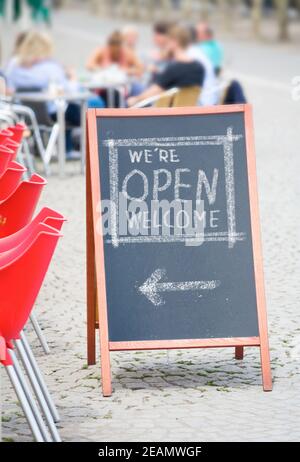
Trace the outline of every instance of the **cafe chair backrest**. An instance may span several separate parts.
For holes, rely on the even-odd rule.
[[[44,101],[40,101],[30,100],[26,98],[23,102],[21,97],[21,104],[22,104],[30,108],[34,111],[37,122],[39,126],[52,127],[55,123],[49,115],[47,103]],[[37,93],[41,92],[41,88],[34,87],[30,88],[18,88],[18,93]],[[31,126],[31,120],[25,118],[26,124]]]
[[[0,254],[0,304],[1,308],[0,315],[0,332],[7,342],[18,338],[20,333],[28,319],[45,276],[59,238],[61,235],[59,231],[44,224],[40,223],[33,234],[24,240],[23,244],[9,251]]]
[[[47,182],[44,178],[34,173],[29,180],[26,180],[20,183],[14,192],[8,197],[4,201],[0,202],[0,238],[15,233],[28,224],[31,220],[36,207],[43,188]]]
[[[155,107],[185,107],[196,106],[198,102],[200,94],[201,88],[200,86],[190,86],[188,87],[180,88],[174,95],[168,96],[164,96],[155,103]]]
[[[13,161],[9,163],[8,167],[5,171],[0,177],[0,201],[4,200],[14,192],[21,180],[23,175],[27,169],[19,163]]]
[[[154,107],[163,107],[161,108],[167,107],[171,107],[173,98],[173,96],[168,95],[164,95],[155,102]]]
[[[63,215],[56,211],[45,206],[28,225],[24,227],[20,230],[15,233],[4,238],[0,239],[0,253],[7,251],[22,244],[25,239],[34,232],[40,223],[44,223],[59,231],[61,230],[63,224],[66,220]]]
[[[12,137],[13,141],[18,142],[16,143],[21,143],[23,138],[24,131],[26,130],[26,126],[25,125],[21,123],[17,123],[16,125],[12,126],[9,127],[9,132],[10,130],[13,134]]]
[[[13,160],[14,154],[13,150],[12,150],[6,146],[0,144],[0,177],[4,173],[8,166],[11,161]]]
[[[13,139],[13,132],[8,129],[4,129],[0,131],[0,145],[2,145],[7,138],[9,138]]]
[[[7,138],[3,143],[3,145],[7,147],[13,151],[13,155],[12,160],[14,160],[17,156],[20,147],[20,143],[15,141],[11,138]]]

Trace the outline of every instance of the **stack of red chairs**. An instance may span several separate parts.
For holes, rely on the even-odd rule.
[[[0,131],[0,362],[5,367],[36,441],[42,442],[61,441],[55,423],[59,421],[59,416],[50,394],[23,330],[31,315],[34,304],[46,274],[58,241],[61,236],[60,230],[65,219],[61,214],[49,208],[43,208],[36,217],[32,219],[46,180],[37,174],[33,174],[28,180],[22,180],[26,169],[15,160],[21,143],[25,126],[21,124]]]

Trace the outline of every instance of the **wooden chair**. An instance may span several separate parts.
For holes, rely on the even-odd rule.
[[[141,108],[150,106],[159,107],[174,107],[195,106],[197,105],[201,89],[201,86],[192,86],[179,89],[181,88],[174,87],[166,91],[161,94],[147,98],[134,105],[133,108]]]
[[[179,88],[175,87],[171,88],[158,95],[153,96],[146,98],[132,106],[132,108],[141,108],[153,106],[157,103],[157,101],[163,98],[167,98],[171,97],[177,93],[179,92]]]
[[[200,94],[201,88],[200,86],[188,86],[190,87],[185,87],[178,90],[175,94],[168,96],[162,96],[155,102],[154,107],[180,107],[197,106]]]

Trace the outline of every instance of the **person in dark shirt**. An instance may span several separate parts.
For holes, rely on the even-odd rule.
[[[169,31],[175,24],[171,22],[167,21],[160,21],[155,23],[153,27],[153,40],[154,48],[155,49],[151,50],[149,58],[150,60],[147,70],[151,76],[151,83],[153,83],[153,79],[156,74],[163,71],[169,63],[170,59],[170,53],[168,47],[169,35]]]
[[[205,72],[204,68],[200,62],[193,60],[186,51],[190,43],[190,32],[186,29],[180,26],[173,26],[169,32],[169,42],[168,46],[173,58],[172,62],[168,64],[164,71],[156,75],[152,85],[146,90],[138,96],[132,97],[127,100],[128,106],[132,106],[147,98],[158,95],[164,91],[174,87],[181,88],[193,86],[202,86],[204,79]]]

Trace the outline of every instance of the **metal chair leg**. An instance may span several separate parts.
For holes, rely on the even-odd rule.
[[[8,366],[4,369],[6,369],[7,373],[21,405],[28,423],[31,429],[32,433],[34,437],[37,442],[44,442],[44,440],[37,423],[35,419],[30,406],[27,400],[24,392],[13,366]]]
[[[34,313],[31,313],[30,318],[31,323],[35,331],[38,338],[45,353],[45,354],[49,354],[51,352],[50,351],[45,335],[44,335],[36,317]]]
[[[23,142],[21,152],[23,155],[23,164],[25,163],[26,168],[27,166],[28,172],[28,179],[30,174],[31,175],[35,172],[35,168],[32,154],[31,154],[27,139],[26,138]]]
[[[53,417],[54,422],[59,422],[60,418],[58,412],[50,394],[46,384],[41,373],[26,337],[24,331],[21,331],[20,337],[28,357],[37,379],[41,389],[42,389],[43,393]]]
[[[34,371],[28,358],[27,354],[21,341],[22,340],[16,340],[15,343],[17,349],[23,364],[24,368],[27,373],[29,379],[38,401],[43,412],[48,426],[51,434],[55,442],[60,442],[61,440],[56,427],[49,408],[45,398]]]
[[[9,350],[10,356],[13,362],[13,366],[19,381],[22,387],[27,400],[43,437],[44,441],[48,442],[52,441],[51,437],[44,422],[40,412],[36,403],[33,397],[30,389],[26,379],[22,371],[21,367],[14,351],[15,350]]]

